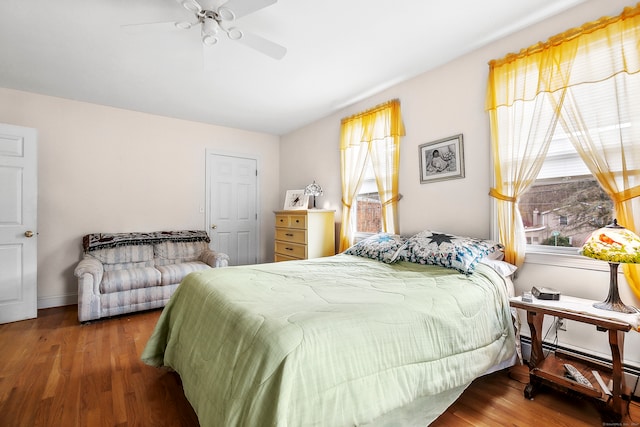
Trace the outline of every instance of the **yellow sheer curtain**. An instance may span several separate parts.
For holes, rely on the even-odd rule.
[[[534,182],[543,164],[557,121],[557,109],[550,94],[540,90],[549,84],[549,67],[544,66],[553,62],[553,58],[548,50],[536,48],[536,52],[518,55],[511,55],[500,61],[490,62],[487,104],[490,120],[495,179],[495,187],[490,189],[490,195],[497,199],[497,210],[499,239],[505,246],[505,260],[518,266],[523,265],[526,246],[525,233],[517,203],[519,198]]]
[[[398,229],[397,203],[398,197],[399,146],[400,138],[405,133],[401,117],[399,100],[393,100],[366,111],[344,119],[341,123],[341,138],[340,142],[342,182],[342,222],[340,236],[340,251],[344,251],[354,243],[354,231],[352,225],[352,206],[360,188],[368,160],[371,159],[380,198],[382,205],[383,230],[392,233],[397,233]]]
[[[389,102],[386,107],[387,113],[375,122],[379,130],[374,134],[381,135],[386,135],[382,138],[374,138],[370,144],[370,151],[373,169],[375,174],[380,201],[382,205],[382,215],[383,231],[395,234],[399,232],[399,225],[397,209],[397,203],[399,199],[399,173],[400,151],[400,137],[405,134],[400,111],[400,104],[398,100]]]
[[[619,17],[602,19],[556,37],[563,40],[557,47],[559,60],[571,66],[563,69],[566,73],[561,80],[566,80],[566,96],[557,102],[561,107],[560,122],[565,133],[569,138],[591,172],[613,201],[617,219],[620,224],[637,233],[640,225],[637,217],[640,188],[640,4],[634,8],[627,8]],[[635,294],[640,298],[640,270],[636,264],[625,264],[623,268],[628,283]]]
[[[354,145],[346,144],[341,149],[342,196],[342,219],[340,235],[340,253],[350,247],[353,241],[353,232],[351,219],[352,209],[352,205],[357,195],[363,179],[366,164],[368,157],[368,144],[362,144]],[[359,126],[349,126],[354,130]]]

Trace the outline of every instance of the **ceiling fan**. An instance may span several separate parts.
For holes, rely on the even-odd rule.
[[[242,17],[276,3],[278,0],[229,0],[218,7],[214,7],[214,0],[176,0],[176,2],[195,15],[195,21],[191,22],[185,21],[145,24],[124,25],[123,28],[129,32],[137,32],[141,29],[151,26],[185,30],[200,26],[202,42],[204,46],[212,46],[218,43],[220,34],[226,34],[230,40],[236,41],[277,60],[282,59],[287,51],[285,47],[250,32],[232,26],[235,20]]]

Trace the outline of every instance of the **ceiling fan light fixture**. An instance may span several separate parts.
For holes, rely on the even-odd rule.
[[[202,22],[202,32],[203,38],[205,35],[214,36],[218,33],[219,26],[216,20],[212,18],[204,18]]]
[[[239,40],[243,37],[243,33],[240,29],[233,27],[226,32],[230,40]]]
[[[202,37],[202,41],[204,45],[209,46],[211,46],[217,44],[218,40],[218,38],[213,35],[204,34]]]

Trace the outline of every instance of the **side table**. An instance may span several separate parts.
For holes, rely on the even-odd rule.
[[[526,310],[531,336],[531,356],[529,361],[530,381],[524,391],[525,398],[532,398],[542,385],[573,395],[579,396],[596,404],[603,417],[603,421],[621,422],[624,416],[624,398],[629,399],[629,392],[626,388],[622,369],[625,332],[632,330],[632,323],[625,320],[624,316],[619,316],[615,319],[608,318],[606,311],[591,308],[594,301],[562,296],[559,301],[538,300],[534,298],[533,302],[523,302],[521,297],[510,298],[510,306]],[[607,332],[612,359],[612,367],[595,362],[584,360],[559,351],[545,358],[542,345],[543,334],[542,327],[545,314],[594,325],[598,331]],[[593,389],[565,377],[564,363],[571,363],[592,383]],[[604,392],[591,371],[596,369],[606,385],[612,380],[611,397]],[[563,299],[570,301],[563,304]],[[584,312],[579,308],[584,305]]]

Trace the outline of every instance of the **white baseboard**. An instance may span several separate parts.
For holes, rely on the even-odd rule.
[[[78,300],[77,294],[68,294],[66,295],[55,296],[49,297],[39,297],[37,301],[37,309],[43,309],[64,306],[77,304]]]

